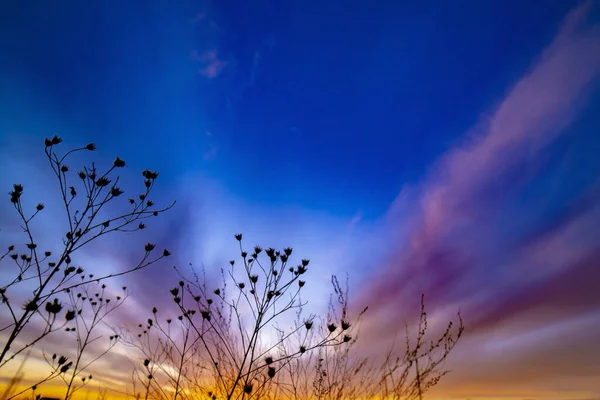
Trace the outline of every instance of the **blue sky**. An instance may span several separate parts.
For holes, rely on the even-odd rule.
[[[38,130],[63,130],[66,121],[72,133],[119,146],[127,154],[145,136],[147,158],[158,159],[163,173],[198,167],[218,180],[226,180],[231,190],[262,202],[289,203],[351,215],[359,210],[371,217],[381,216],[404,183],[418,181],[437,156],[454,144],[527,68],[541,47],[548,43],[571,4],[564,2],[531,2],[526,7],[517,2],[427,2],[421,3],[391,2],[373,7],[357,1],[341,5],[335,2],[260,2],[251,5],[187,4],[174,7],[164,2],[141,6],[139,2],[111,2],[93,5],[66,1],[59,7],[49,3],[20,9],[15,4],[2,13],[2,76],[4,113],[40,114]],[[202,65],[190,53],[201,54],[214,50],[227,66],[212,80],[197,72]],[[21,121],[15,128],[32,129]],[[208,163],[203,156],[217,152]]]
[[[483,361],[466,362],[498,336],[517,338],[536,331],[519,320],[534,312],[537,329],[552,323],[563,328],[574,318],[590,318],[591,332],[600,332],[599,297],[583,284],[598,277],[600,198],[599,124],[600,10],[597,3],[573,1],[340,1],[166,2],[85,2],[65,0],[59,3],[39,2],[33,6],[4,1],[0,7],[0,151],[3,167],[21,177],[24,171],[10,168],[18,164],[35,171],[37,162],[23,157],[25,147],[55,133],[74,145],[95,141],[102,157],[123,156],[134,171],[149,166],[160,171],[163,188],[180,202],[160,235],[180,252],[179,261],[218,263],[230,248],[231,234],[241,231],[257,240],[295,245],[325,266],[317,280],[332,272],[348,271],[356,279],[369,276],[371,284],[357,287],[357,301],[381,301],[383,311],[402,299],[410,307],[418,291],[427,290],[440,314],[458,305],[470,312],[472,350],[456,357],[463,365],[444,389],[459,396],[545,396],[543,380],[557,374],[556,393],[575,382],[566,369],[579,367],[584,375],[600,372],[583,361],[535,375],[526,383]],[[510,369],[524,361],[506,349],[498,362]],[[556,309],[545,311],[550,288],[556,293]],[[577,381],[590,396],[599,394],[590,382]],[[7,187],[13,182],[3,172],[0,184]],[[491,326],[513,327],[493,334]],[[543,343],[531,357],[543,357]],[[548,248],[560,253],[547,260]],[[557,336],[547,341],[570,344]],[[559,283],[571,280],[571,286],[561,289]]]

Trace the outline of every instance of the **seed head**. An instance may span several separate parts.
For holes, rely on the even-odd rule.
[[[113,163],[114,167],[121,168],[125,166],[125,161],[121,159],[118,157],[117,156]]]
[[[96,181],[96,185],[99,187],[103,187],[108,186],[108,184],[112,181],[105,177],[101,177]]]
[[[65,319],[66,321],[70,321],[74,319],[76,315],[76,314],[75,310],[68,310],[65,315]]]
[[[69,363],[62,366],[60,370],[61,373],[66,373],[71,366],[72,366],[72,362],[69,362]]]
[[[142,173],[143,177],[147,179],[145,180],[153,180],[157,178],[159,174],[158,173],[158,172],[148,170],[144,170]]]

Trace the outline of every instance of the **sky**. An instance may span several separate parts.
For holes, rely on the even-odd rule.
[[[252,243],[276,247],[290,246],[311,261],[311,304],[317,309],[326,305],[329,275],[349,273],[353,308],[371,307],[364,323],[364,337],[390,344],[405,318],[417,311],[421,292],[434,319],[445,321],[460,308],[468,331],[447,363],[452,372],[431,394],[440,399],[600,399],[600,217],[600,112],[600,4],[593,1],[517,0],[386,2],[311,0],[88,2],[66,0],[56,3],[1,2],[0,11],[0,184],[7,192],[15,181],[27,182],[35,196],[52,193],[44,172],[42,138],[58,134],[70,146],[96,142],[98,159],[110,162],[116,154],[127,160],[126,181],[146,167],[159,171],[160,201],[178,200],[173,210],[149,230],[155,241],[173,251],[176,262],[216,268],[236,251],[233,234],[240,231]],[[142,308],[172,274],[169,268],[154,268],[142,278],[123,281],[133,287],[131,309]],[[109,243],[125,257],[88,257],[106,269],[135,257],[127,238]],[[0,207],[0,227],[11,236],[10,223],[15,221],[7,199]],[[48,238],[56,215],[43,216]]]

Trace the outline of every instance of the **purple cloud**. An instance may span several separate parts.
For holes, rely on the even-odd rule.
[[[575,317],[582,318],[600,307],[600,296],[593,282],[600,281],[600,273],[597,267],[600,251],[597,227],[600,220],[598,197],[588,200],[585,211],[567,213],[552,226],[541,227],[525,239],[519,221],[527,210],[513,206],[522,189],[534,184],[539,171],[538,164],[550,145],[567,131],[580,114],[600,74],[600,26],[585,23],[593,3],[588,2],[571,11],[554,39],[496,108],[469,134],[467,144],[453,148],[440,159],[422,186],[404,189],[388,212],[386,224],[404,226],[393,235],[395,241],[383,267],[360,299],[360,304],[378,304],[379,313],[371,316],[367,325],[377,324],[377,332],[369,331],[368,335],[382,339],[392,337],[397,329],[397,319],[385,317],[400,305],[409,312],[418,310],[419,294],[424,292],[433,316],[447,316],[461,306],[469,334],[464,341],[477,346],[460,350],[465,366],[479,357],[487,357],[482,349],[487,345],[486,337],[499,327],[512,326],[510,335],[541,329],[548,322],[559,323]],[[477,360],[485,365],[486,374],[480,378],[483,386],[498,372],[492,361]],[[507,368],[513,368],[523,361],[518,352],[505,355]],[[472,378],[455,372],[453,387],[464,386]],[[531,346],[546,346],[545,338]],[[559,355],[548,362],[561,363]],[[530,319],[527,325],[521,318],[526,315]],[[600,315],[595,315],[596,327],[600,322]],[[558,369],[566,374],[568,367]]]

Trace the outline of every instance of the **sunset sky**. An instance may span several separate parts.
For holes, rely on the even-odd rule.
[[[363,326],[364,338],[382,344],[371,348],[375,356],[403,327],[403,321],[415,313],[423,292],[433,321],[448,321],[460,307],[467,331],[446,365],[453,372],[432,392],[431,399],[600,399],[600,2],[563,0],[403,1],[258,0],[254,1],[62,1],[56,2],[0,1],[0,193],[8,192],[14,182],[23,182],[30,195],[52,207],[60,199],[42,197],[50,192],[42,139],[57,134],[71,147],[96,142],[96,160],[109,163],[117,155],[128,161],[124,179],[137,179],[142,168],[159,170],[157,201],[178,200],[174,209],[153,224],[146,237],[174,253],[170,263],[201,265],[213,271],[237,253],[233,233],[242,232],[249,243],[281,248],[289,245],[311,261],[309,299],[315,311],[325,308],[330,274],[349,275],[353,308],[371,307]],[[149,301],[169,300],[163,282],[176,282],[170,264],[118,281],[131,287],[130,314],[147,310]],[[138,238],[123,236],[106,243],[115,253],[98,248],[85,254],[86,260],[110,271],[136,259]],[[6,195],[0,204],[0,245],[8,244],[15,216]],[[58,213],[47,213],[40,235],[51,241]]]

